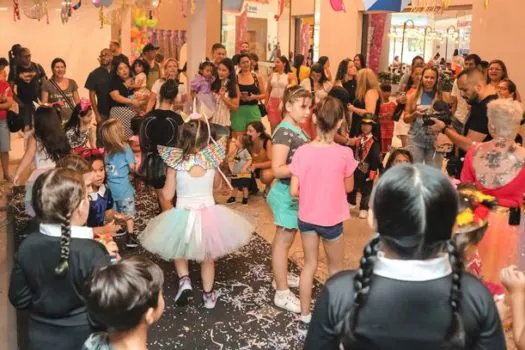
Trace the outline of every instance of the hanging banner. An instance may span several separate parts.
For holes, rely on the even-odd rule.
[[[301,27],[300,34],[300,42],[299,53],[305,56],[306,58],[308,55],[308,53],[311,35],[311,25],[307,23],[303,23]]]
[[[248,16],[247,8],[246,6],[244,10],[241,14],[237,19],[236,24],[236,36],[235,53],[240,52],[242,42],[247,40],[246,39]]]
[[[411,0],[362,0],[366,11],[377,11],[398,12],[402,12],[409,4]]]
[[[379,70],[380,62],[383,46],[383,42],[385,31],[387,13],[376,13],[370,15],[370,27],[369,31],[372,32],[368,54],[368,65],[370,69],[377,73]]]

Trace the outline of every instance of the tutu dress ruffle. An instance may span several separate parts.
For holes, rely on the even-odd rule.
[[[177,207],[163,213],[151,220],[139,238],[143,247],[147,250],[166,260],[183,259],[200,261],[217,259],[238,249],[249,241],[254,230],[254,226],[243,217],[234,211],[221,205],[216,205],[213,196],[213,185],[216,169],[222,162],[225,156],[226,139],[222,138],[219,142],[210,145],[198,153],[184,157],[180,149],[164,146],[159,146],[159,154],[167,165],[176,170],[177,202]],[[193,177],[189,175],[189,170],[196,166],[206,169],[206,174],[200,177]]]
[[[184,259],[200,261],[217,259],[238,249],[247,243],[251,238],[254,228],[245,218],[220,204],[195,209],[181,208],[174,208],[161,214],[150,221],[140,238],[141,243],[144,248],[165,260]]]

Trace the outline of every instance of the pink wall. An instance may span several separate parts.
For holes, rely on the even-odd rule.
[[[56,57],[61,57],[67,62],[67,76],[75,80],[79,86],[81,97],[87,97],[87,91],[83,87],[89,72],[99,65],[97,59],[102,48],[108,47],[111,36],[111,26],[105,26],[101,30],[98,18],[99,11],[88,2],[82,5],[81,9],[71,17],[68,23],[62,25],[59,12],[55,10],[59,7],[58,2],[49,1],[50,24],[46,24],[45,20],[38,21],[29,19],[21,13],[22,21],[12,22],[12,7],[7,11],[0,12],[1,31],[4,35],[0,43],[0,57],[6,57],[9,50],[13,44],[18,43],[31,49],[33,60],[41,64],[49,76],[51,72],[50,63]],[[9,33],[7,38],[4,33]]]
[[[485,60],[500,59],[504,61],[509,72],[510,77],[517,85],[522,95],[525,90],[525,69],[523,69],[523,62],[525,55],[525,48],[523,36],[525,28],[523,17],[523,13],[525,13],[525,1],[521,0],[506,0],[504,1],[491,1],[487,10],[483,7],[483,1],[477,1],[473,3],[473,14],[471,44],[471,52],[479,54]]]

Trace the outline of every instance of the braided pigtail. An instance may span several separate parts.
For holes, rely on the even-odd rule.
[[[63,218],[61,225],[60,253],[60,260],[58,265],[55,269],[55,275],[58,277],[63,277],[67,274],[71,240],[71,213],[67,213]]]
[[[360,260],[360,266],[354,279],[354,303],[344,320],[342,338],[342,343],[345,348],[349,348],[355,340],[355,335],[354,333],[357,326],[358,314],[360,308],[365,302],[370,290],[371,277],[373,272],[374,260],[377,254],[380,240],[379,234],[372,239],[364,249],[362,258]]]
[[[458,250],[454,241],[450,240],[447,243],[447,249],[452,270],[452,284],[450,298],[449,299],[453,314],[451,323],[447,331],[445,339],[446,341],[446,349],[453,350],[465,349],[465,331],[463,321],[460,313],[462,296],[461,285],[461,280],[463,272],[463,263],[460,252]]]

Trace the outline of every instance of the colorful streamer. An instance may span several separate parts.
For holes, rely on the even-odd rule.
[[[13,0],[13,19],[15,22],[21,20],[20,14],[19,1],[17,0]]]

